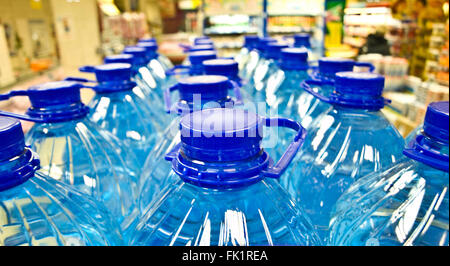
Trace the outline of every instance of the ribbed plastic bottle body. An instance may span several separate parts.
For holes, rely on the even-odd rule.
[[[327,236],[330,217],[331,212],[337,200],[346,189],[357,180],[367,174],[389,166],[401,158],[404,145],[404,140],[398,132],[380,112],[374,112],[361,109],[353,109],[335,106],[326,113],[322,114],[310,127],[304,144],[288,171],[291,175],[290,178],[282,178],[281,183],[295,199],[299,201],[311,218],[314,224],[323,238]]]
[[[158,86],[158,84],[156,80],[153,76],[149,68],[144,66],[138,68],[134,76],[136,82],[146,96],[150,100],[149,104],[153,104],[163,108],[163,92],[162,88]]]
[[[172,121],[151,150],[142,169],[139,199],[138,201],[141,214],[144,210],[156,196],[172,179],[172,167],[171,163],[165,160],[165,155],[169,153],[174,147],[180,143],[180,138],[179,125],[181,116],[171,115]]]
[[[144,165],[146,157],[158,139],[158,132],[162,132],[164,129],[155,117],[151,107],[146,103],[144,95],[141,94],[140,91],[134,92],[137,88],[133,90],[107,93],[97,93],[89,104],[91,111],[88,118],[95,123],[101,128],[116,136],[124,147],[128,147],[135,155],[137,159],[137,164],[136,168],[140,168]]]
[[[160,54],[159,53],[158,60],[166,71],[173,68],[174,66],[170,59],[167,56]]]
[[[266,59],[268,60],[263,60],[257,65],[251,78],[247,84],[248,88],[247,90],[253,90],[253,95],[255,94],[262,93],[265,95],[266,91],[267,83],[270,76],[276,72],[279,68],[278,64],[275,60],[271,59]]]
[[[357,182],[340,198],[341,211],[333,217],[329,243],[331,245],[366,246],[395,246],[399,245],[412,246],[449,246],[449,194],[448,190],[449,174],[408,158],[404,158],[391,167],[381,172],[368,175]]]
[[[113,220],[105,207],[94,200],[62,183],[40,173],[36,172],[32,177],[23,183],[5,190],[0,191],[0,246],[91,246],[124,245],[118,224]],[[8,161],[0,163],[0,177],[5,175],[9,171],[22,167],[28,159],[25,151],[23,154]]]
[[[41,172],[57,180],[67,184],[103,203],[110,211],[122,227],[136,214],[136,205],[138,189],[137,185],[140,171],[136,167],[136,158],[127,148],[120,145],[120,141],[110,133],[100,129],[87,118],[65,122],[37,124],[33,126],[26,136],[26,141],[39,155],[41,162]]]
[[[299,97],[298,105],[301,106],[298,113],[299,117],[299,120],[304,128],[308,129],[313,122],[322,114],[325,113],[332,108],[332,105],[321,100],[315,97],[308,93],[304,93]],[[332,85],[327,85],[325,84],[316,88],[319,92],[321,94],[327,97],[333,92],[334,88]]]
[[[148,208],[140,220],[136,221],[136,225],[130,245],[170,246],[236,246],[297,245],[320,245],[321,243],[314,231],[308,219],[302,216],[302,211],[290,200],[289,196],[281,187],[277,181],[267,179],[247,187],[224,190],[202,188],[183,182],[179,178],[164,189]]]

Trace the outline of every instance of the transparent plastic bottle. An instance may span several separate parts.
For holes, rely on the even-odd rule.
[[[354,67],[363,67],[368,68],[371,73],[374,69],[374,66],[369,63],[356,62],[350,59],[334,58],[321,58],[318,62],[318,68],[311,73],[307,80],[306,80],[301,84],[302,88],[309,87],[309,90],[313,90],[318,93],[327,97],[334,91],[334,81],[336,73],[341,72],[354,71]],[[303,127],[307,129],[316,118],[331,108],[331,105],[308,93],[303,93],[298,101],[300,105],[297,119],[301,121]]]
[[[142,182],[139,200],[140,211],[143,211],[153,199],[171,180],[171,164],[165,161],[164,156],[180,143],[179,121],[183,115],[194,111],[208,108],[221,107],[232,108],[236,104],[241,104],[240,87],[233,83],[227,78],[223,76],[198,76],[181,79],[178,84],[171,89],[171,91],[179,90],[179,101],[172,105],[169,95],[166,97],[167,101],[167,109],[171,111],[171,115],[167,115],[167,119],[172,121],[168,127],[147,157],[147,160],[143,168],[141,178]],[[234,100],[228,96],[231,88],[236,96]]]
[[[369,174],[353,184],[341,197],[337,204],[339,211],[332,217],[329,245],[368,246],[449,246],[449,240],[449,102],[438,102],[429,104],[423,130],[415,139],[411,146],[404,148],[403,155],[393,166],[383,169],[383,171]]]
[[[239,66],[239,76],[244,77],[247,64],[249,63],[250,53],[252,50],[256,49],[257,44],[259,39],[258,36],[252,35],[248,35],[250,36],[244,36],[244,43],[243,47],[240,51],[235,57],[235,60],[238,62]]]
[[[158,53],[158,60],[163,66],[166,71],[173,68],[174,66],[171,60],[166,56],[161,53]],[[139,40],[138,44],[145,43],[153,43],[157,44],[157,42],[155,38],[143,38]]]
[[[323,240],[328,236],[329,223],[332,210],[337,200],[342,193],[357,180],[367,174],[380,170],[393,164],[401,158],[404,145],[404,140],[395,128],[384,116],[380,111],[388,101],[381,96],[384,86],[384,77],[380,75],[371,73],[341,72],[336,74],[335,91],[328,97],[316,95],[333,106],[329,111],[323,114],[311,125],[305,142],[294,163],[289,171],[290,177],[281,179],[282,184],[297,201],[304,203],[303,207],[312,220]]]
[[[137,42],[137,47],[141,47],[145,49],[147,54],[147,59],[148,61],[147,66],[149,69],[152,75],[155,79],[159,87],[162,88],[165,82],[167,77],[166,75],[166,71],[170,70],[173,66],[170,68],[164,64],[159,60],[158,47],[159,46],[155,43],[145,42],[139,42],[138,44]]]
[[[249,59],[244,72],[242,76],[241,77],[247,82],[251,80],[255,71],[257,67],[265,61],[266,51],[266,47],[268,43],[272,43],[277,42],[274,38],[267,37],[265,38],[259,38],[256,48],[256,49],[252,50],[249,55]]]
[[[39,171],[88,195],[105,205],[123,229],[136,213],[137,187],[140,171],[134,154],[126,147],[120,145],[120,141],[107,131],[101,129],[87,118],[90,109],[81,102],[80,89],[84,86],[76,82],[61,81],[46,83],[31,87],[27,90],[21,91],[13,91],[4,95],[0,95],[0,100],[5,100],[17,95],[26,96],[30,99],[31,105],[26,115],[21,115],[0,111],[0,115],[36,122],[26,136],[26,143],[32,147],[40,157],[41,168]]]
[[[420,125],[414,129],[406,136],[405,141],[406,145],[408,146],[413,143],[417,135],[421,134],[423,129],[423,125],[424,124]]]
[[[21,125],[18,120],[5,117],[0,117],[0,246],[99,246],[122,245],[123,241],[119,227],[104,206],[66,185],[38,172],[40,163],[38,155],[28,147],[26,147]]]
[[[171,161],[176,178],[145,211],[143,215],[135,222],[136,226],[131,235],[130,245],[182,246],[223,246],[308,245],[322,245],[308,219],[289,197],[276,180],[284,171],[302,143],[305,132],[298,122],[278,118],[274,119],[264,118],[244,110],[223,108],[198,111],[184,116],[180,123],[182,144],[165,157]],[[262,138],[260,130],[264,125],[273,127],[273,124],[293,129],[297,134],[282,160],[274,164],[260,146]]]
[[[130,64],[114,63],[91,67],[89,70],[95,73],[98,84],[92,87],[96,93],[88,105],[91,111],[88,116],[89,119],[103,129],[109,132],[115,136],[120,140],[122,146],[128,147],[135,155],[139,169],[145,162],[145,158],[153,147],[159,137],[159,132],[164,132],[166,120],[159,118],[164,110],[160,110],[159,114],[153,111],[145,96],[135,82],[131,80],[132,69]]]
[[[304,92],[300,85],[307,77],[308,73],[307,51],[303,48],[285,48],[281,50],[281,55],[280,68],[271,75],[267,81],[267,85],[263,96],[259,97],[255,97],[255,101],[261,102],[263,101],[267,103],[267,108],[272,114],[293,119],[297,121],[301,121],[298,112],[304,107],[299,104],[299,97],[306,92]],[[282,131],[278,131],[278,141],[271,151],[270,155],[275,159],[279,158],[288,144],[288,140],[291,138],[290,131],[280,130]]]
[[[253,97],[255,101],[266,101],[266,90],[267,84],[269,77],[275,73],[280,69],[279,64],[281,57],[281,50],[289,46],[286,44],[273,42],[266,44],[265,60],[261,61],[256,68],[251,79],[246,83],[246,87],[245,91],[251,91]]]
[[[142,86],[142,82],[138,82],[135,78],[137,72],[139,68],[139,64],[137,64],[134,56],[130,54],[119,54],[105,57],[104,62],[106,64],[112,64],[123,63],[131,65],[131,80],[137,84],[138,88],[133,88],[133,91],[137,94],[145,101],[147,105],[152,107],[151,109],[153,117],[158,123],[162,127],[164,127],[165,121],[161,119],[159,119],[162,113],[164,113],[164,103],[162,95],[158,95],[157,91],[149,90],[147,86]],[[94,69],[91,67],[83,67],[79,69],[83,72],[94,72]]]
[[[133,46],[129,46],[124,49],[123,54],[128,54],[133,55],[134,63],[133,64],[135,69],[134,74],[133,72],[135,81],[138,85],[143,90],[145,94],[150,95],[156,93],[161,100],[163,96],[163,89],[159,85],[148,67],[148,62],[149,62],[146,49],[142,47]]]

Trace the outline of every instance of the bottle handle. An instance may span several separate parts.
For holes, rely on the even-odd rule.
[[[279,178],[285,171],[297,153],[299,149],[303,144],[305,140],[307,132],[305,128],[302,127],[300,123],[290,119],[280,118],[265,118],[265,126],[271,127],[274,122],[277,127],[283,127],[292,129],[296,131],[297,133],[294,139],[290,144],[285,152],[281,157],[277,163],[273,166],[268,167],[267,169],[262,171],[263,175],[270,178]]]
[[[241,92],[241,86],[236,82],[232,80],[229,80],[230,85],[231,83],[231,87],[233,90],[234,94],[236,98],[235,105],[243,105],[243,100]]]
[[[179,88],[178,84],[176,84],[170,87],[165,90],[163,96],[164,96],[165,110],[168,113],[170,113],[172,107],[171,96],[171,92],[179,89]]]
[[[314,91],[310,84],[317,85],[323,85],[323,82],[310,79],[308,80],[306,80],[301,83],[301,87],[308,93],[316,97],[320,100],[324,102],[328,103],[332,102],[330,98],[320,94],[318,92]]]
[[[43,120],[38,118],[29,116],[30,115],[25,115],[17,114],[5,111],[0,110],[0,116],[9,117],[21,120],[33,122],[40,123],[44,123],[47,122]]]
[[[179,150],[180,150],[181,146],[181,142],[179,143],[173,147],[171,151],[165,155],[164,159],[167,161],[171,161],[176,158]]]
[[[89,73],[95,73],[95,68],[94,66],[86,65],[84,66],[83,66],[78,69],[80,72]]]
[[[375,70],[375,66],[371,63],[365,62],[355,62],[355,66],[362,67],[367,67],[369,68],[369,72],[373,72]]]

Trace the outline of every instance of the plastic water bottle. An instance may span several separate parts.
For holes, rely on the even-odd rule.
[[[265,59],[266,53],[266,47],[268,43],[278,42],[273,38],[267,37],[265,38],[261,38],[259,39],[255,49],[250,52],[248,62],[246,66],[245,70],[242,76],[241,76],[245,81],[249,81],[252,77],[258,65],[262,63]]]
[[[421,134],[423,129],[423,125],[424,124],[420,125],[414,129],[406,136],[405,141],[406,145],[408,146],[413,143],[417,135]]]
[[[129,54],[121,54],[117,55],[107,56],[103,59],[105,64],[110,64],[123,63],[131,65],[132,74],[132,81],[135,81],[138,85],[139,89],[133,89],[136,90],[140,90],[144,95],[144,99],[149,106],[152,106],[152,110],[155,112],[162,111],[164,110],[163,95],[162,90],[156,89],[155,90],[151,89],[147,86],[143,85],[143,82],[135,78],[139,76],[138,71],[140,66],[136,59],[133,55]],[[93,71],[91,68],[85,68],[83,67],[79,69],[84,72],[88,71],[90,69]]]
[[[384,76],[372,73],[341,72],[336,74],[335,83],[335,91],[328,98],[311,91],[321,99],[331,104],[333,108],[323,114],[311,125],[305,142],[289,173],[291,177],[280,179],[283,185],[295,199],[303,204],[304,209],[308,213],[323,239],[327,237],[331,212],[337,200],[348,187],[361,177],[389,166],[401,158],[404,145],[404,140],[395,128],[384,116],[380,111],[388,101],[381,96],[384,86]]]
[[[136,45],[145,49],[147,54],[147,59],[148,61],[147,66],[158,85],[161,88],[166,80],[166,71],[170,70],[170,68],[164,64],[159,60],[159,55],[157,51],[159,46],[155,43],[145,42],[140,42]]]
[[[139,87],[141,87],[148,96],[152,93],[156,93],[162,99],[163,92],[161,88],[156,81],[147,65],[148,63],[147,53],[145,48],[129,46],[124,49],[123,54],[129,54],[133,55],[134,67],[136,70],[134,73],[134,78]]]
[[[193,52],[189,53],[189,59],[190,63],[189,70],[189,75],[191,76],[204,75],[205,69],[204,71],[203,62],[207,60],[216,59],[217,57],[217,53],[213,51],[199,51],[197,52]]]
[[[145,96],[135,82],[131,80],[131,65],[115,63],[116,64],[107,64],[93,67],[89,67],[89,72],[94,72],[98,83],[92,87],[96,93],[88,105],[91,110],[88,116],[90,120],[100,127],[114,135],[120,140],[122,145],[131,149],[136,156],[138,168],[141,168],[145,162],[146,157],[159,137],[158,132],[163,132],[166,121],[160,117],[161,112],[157,113],[153,111]]]
[[[186,47],[184,52],[188,55],[182,63],[182,65],[186,66],[190,66],[193,64],[190,60],[190,56],[188,56],[192,53],[201,52],[216,52],[216,51],[213,45],[193,45],[195,46],[190,46]]]
[[[306,48],[283,48],[281,52],[280,68],[271,75],[267,81],[266,90],[266,95],[265,99],[270,107],[277,110],[278,114],[299,121],[301,117],[298,115],[299,109],[304,107],[300,105],[299,100],[300,96],[305,93],[300,84],[307,79],[309,66],[308,63],[308,54]]]
[[[255,101],[266,101],[266,88],[269,77],[273,74],[279,70],[279,62],[281,58],[281,50],[289,46],[286,44],[273,42],[266,44],[265,60],[260,61],[253,74],[252,78],[247,82],[245,91],[251,91]]]
[[[244,110],[223,108],[198,111],[184,116],[180,123],[181,133],[181,144],[174,148],[165,158],[171,162],[173,175],[177,177],[160,195],[159,199],[149,206],[137,222],[131,238],[131,245],[170,246],[183,245],[199,246],[298,245],[321,245],[320,241],[308,219],[301,209],[297,207],[277,181],[291,161],[301,144],[306,133],[299,123],[287,119],[277,118],[273,119],[265,118]],[[296,136],[281,160],[274,164],[268,155],[260,146],[262,138],[260,131],[263,127],[276,125],[289,128],[296,132]]]
[[[162,136],[148,156],[145,166],[143,167],[141,180],[144,182],[141,186],[141,190],[139,204],[141,212],[146,208],[153,199],[156,194],[166,185],[170,182],[171,178],[170,174],[171,170],[170,164],[164,160],[164,156],[177,145],[180,143],[180,138],[179,123],[182,116],[194,111],[209,108],[224,107],[231,108],[242,103],[242,99],[240,93],[240,87],[223,76],[198,76],[181,79],[177,85],[171,88],[171,91],[179,91],[179,101],[172,106],[169,95],[166,97],[167,105],[167,109],[171,110],[171,115],[166,118],[172,121]],[[228,96],[231,88],[236,98],[234,99]]]
[[[158,61],[163,65],[165,69],[170,69],[174,67],[174,66],[170,59],[166,56],[160,53],[158,55]],[[139,40],[138,44],[145,43],[153,43],[157,44],[157,42],[155,38],[144,38]]]
[[[369,63],[356,62],[348,59],[334,58],[321,58],[318,62],[318,68],[314,69],[306,81],[302,85],[301,83],[302,88],[309,87],[309,90],[313,90],[322,95],[328,97],[334,90],[335,73],[342,72],[354,71],[354,67],[364,67],[369,68],[370,73],[374,70],[374,66]],[[329,109],[331,105],[308,93],[303,93],[299,98],[299,104],[297,116],[292,118],[300,120],[302,124],[307,130],[311,124],[316,118]]]
[[[256,49],[257,44],[259,39],[258,36],[254,35],[250,35],[248,36],[244,36],[244,43],[243,47],[240,51],[235,57],[235,60],[238,62],[239,66],[239,76],[243,77],[247,74],[245,74],[246,67],[249,61],[250,53],[252,50]]]
[[[105,207],[66,185],[38,172],[40,163],[38,155],[26,145],[21,125],[18,120],[0,116],[0,218],[0,246],[89,246],[122,245],[122,237],[118,224],[114,222]]]
[[[370,174],[353,184],[338,202],[342,211],[333,217],[330,235],[330,241],[331,245],[384,246],[449,246],[449,102],[437,102],[431,103],[428,107],[422,132],[416,137],[413,144],[403,150],[403,157],[396,161],[394,165],[379,172]]]
[[[136,213],[137,187],[139,175],[139,170],[136,165],[136,159],[128,148],[121,146],[119,140],[111,134],[101,129],[87,118],[90,109],[81,102],[80,89],[84,86],[76,82],[62,81],[46,83],[31,87],[27,90],[12,91],[7,94],[0,95],[0,100],[5,100],[15,96],[28,96],[31,103],[26,115],[21,115],[0,111],[0,115],[36,122],[26,136],[26,142],[40,156],[41,172],[59,181],[67,184],[92,197],[105,205],[123,228]]]
[[[303,47],[307,49],[308,51],[308,57],[310,61],[314,61],[317,60],[318,56],[319,55],[315,52],[313,50],[311,46],[311,39],[310,34],[304,33],[294,34],[294,47],[302,48]]]
[[[231,59],[226,59],[220,58],[222,59],[215,59],[207,60],[203,61],[203,65],[204,69],[206,75],[214,75],[225,76],[230,80],[234,82],[240,87],[242,88],[242,81],[239,75],[239,68],[238,64],[235,60]],[[240,90],[242,99],[244,101],[248,101],[250,96],[248,95],[243,95],[243,90]],[[235,97],[237,96],[233,95]]]

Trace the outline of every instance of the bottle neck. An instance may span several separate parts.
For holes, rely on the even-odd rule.
[[[39,119],[41,123],[51,123],[62,122],[79,119],[83,118],[87,116],[89,112],[89,108],[81,102],[76,103],[60,105],[49,106],[45,107],[32,107],[28,109],[27,114],[31,117],[35,119]]]
[[[261,171],[265,170],[270,164],[270,159],[268,155],[265,151],[261,150],[258,154],[250,158],[241,161],[225,162],[210,162],[194,160],[182,152],[179,152],[176,158],[172,160],[172,168],[177,175],[185,182],[200,187],[216,189],[228,189],[248,186],[260,181],[264,178],[261,174]]]
[[[19,185],[25,182],[30,178],[34,176],[35,171],[39,169],[39,163],[38,155],[32,151],[28,148],[25,148],[21,154],[19,155],[3,161],[0,161],[0,192],[11,188]]]
[[[428,135],[424,132],[421,134],[417,135],[413,143],[410,147],[404,149],[403,154],[410,158],[442,171],[449,172],[449,145],[448,141],[443,141]]]

